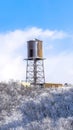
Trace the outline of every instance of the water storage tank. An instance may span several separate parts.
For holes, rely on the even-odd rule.
[[[27,51],[28,55],[27,53],[29,59],[30,58],[42,58],[42,41],[35,39],[36,40],[31,40],[26,43],[28,43],[27,47]]]
[[[41,58],[43,57],[43,55],[42,52],[43,54],[42,49],[42,41],[38,40],[37,43],[37,56]]]

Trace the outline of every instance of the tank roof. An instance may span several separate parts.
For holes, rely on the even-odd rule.
[[[42,40],[36,39],[35,37],[35,39],[27,41],[28,42],[33,42],[38,41],[42,42]]]

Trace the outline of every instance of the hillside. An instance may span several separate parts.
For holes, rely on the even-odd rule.
[[[0,83],[0,130],[73,130],[73,87],[71,86],[59,88],[25,88],[15,82],[11,82],[9,83]]]

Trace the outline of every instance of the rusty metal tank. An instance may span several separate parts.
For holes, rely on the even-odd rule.
[[[43,57],[42,46],[42,41],[38,40],[37,45],[37,56],[41,58]]]
[[[26,43],[28,43],[27,48],[27,54],[28,58],[43,58],[42,45],[42,41],[41,41],[37,39],[33,40],[31,40]]]

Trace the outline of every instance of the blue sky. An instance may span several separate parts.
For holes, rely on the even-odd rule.
[[[49,28],[50,29],[61,29],[72,32],[73,28],[73,0],[0,0],[0,31],[4,31],[18,29],[22,29],[26,27],[36,26],[45,29]]]
[[[23,59],[26,58],[27,48],[25,43],[29,40],[34,38],[38,38],[44,41],[43,42],[44,57],[46,57],[45,65],[45,69],[46,81],[51,82],[55,82],[64,83],[66,82],[73,83],[73,33],[73,0],[0,0],[0,45],[1,43],[0,52],[0,80],[8,80],[12,78],[15,79],[21,79],[19,80],[25,79],[26,71],[26,63],[23,62]]]

